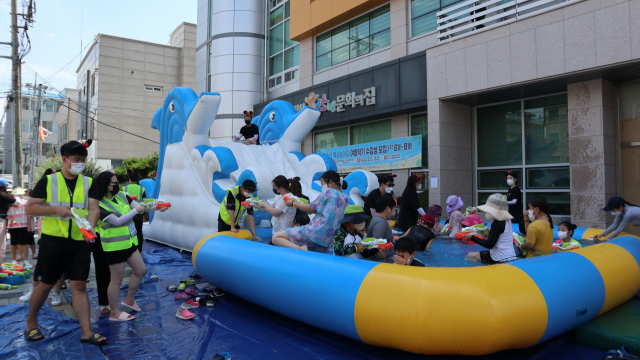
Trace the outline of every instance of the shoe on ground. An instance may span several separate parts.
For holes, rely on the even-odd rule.
[[[215,296],[211,294],[209,296],[208,294],[206,301],[206,305],[207,307],[211,307],[215,306],[215,304],[219,299]]]
[[[29,302],[32,294],[32,290],[29,290],[29,291],[20,297],[19,300],[25,303]]]
[[[21,255],[17,255],[16,258],[17,261],[22,261],[23,260]]]
[[[217,289],[214,289],[213,294],[214,295],[217,297],[221,297],[225,295],[227,293],[223,292],[225,291],[219,288],[215,288]]]
[[[32,253],[32,259],[34,260],[38,258],[38,254],[36,253]]]
[[[32,265],[27,261],[29,260],[24,260],[23,265],[25,267]]]
[[[14,260],[13,259],[12,264],[16,265],[20,265],[19,261],[18,260]]]
[[[57,294],[56,293],[52,293],[51,296],[52,302],[51,300],[51,305],[53,306],[57,306],[61,304],[61,299],[62,295],[61,293]]]

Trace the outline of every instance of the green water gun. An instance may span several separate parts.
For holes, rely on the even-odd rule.
[[[9,290],[16,289],[19,287],[16,285],[10,285],[4,284],[0,284],[0,289],[5,290]]]

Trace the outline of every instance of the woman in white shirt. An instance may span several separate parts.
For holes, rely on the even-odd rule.
[[[285,196],[290,197],[294,195],[291,192],[291,186],[289,180],[284,175],[280,175],[275,178],[272,181],[273,192],[277,195],[272,205],[269,205],[265,200],[259,203],[258,208],[263,211],[267,212],[273,216],[271,220],[272,226],[272,235],[293,227],[296,212],[296,208],[286,206],[284,199]]]

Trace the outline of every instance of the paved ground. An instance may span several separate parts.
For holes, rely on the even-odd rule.
[[[31,275],[25,283],[19,285],[19,288],[14,290],[0,290],[0,306],[5,305],[13,304],[24,305],[19,299],[24,293],[28,292],[33,278]],[[64,296],[62,296],[62,303],[58,306],[53,306],[52,308],[63,313],[69,318],[76,319],[76,317],[70,304],[66,300]],[[91,268],[87,288],[95,288],[96,286],[94,262],[92,257],[91,262]],[[128,284],[131,273],[132,275],[132,270],[127,266],[125,273],[125,277],[122,284]],[[9,251],[9,245],[7,245],[7,252],[5,255],[3,263],[11,262],[12,260]],[[28,261],[35,266],[37,263],[37,259],[33,260],[31,252],[29,249],[29,257]],[[50,303],[52,299],[48,298],[47,302]],[[38,247],[36,244],[36,251],[38,251]],[[7,239],[7,243],[9,243],[9,239]]]

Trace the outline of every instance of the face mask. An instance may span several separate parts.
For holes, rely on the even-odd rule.
[[[243,193],[246,198],[250,198],[252,195],[251,193],[245,192]]]
[[[416,186],[417,191],[418,190],[421,190],[422,188],[422,184],[418,183]]]
[[[355,224],[355,226],[356,230],[361,231],[365,228],[365,222],[361,222],[363,223]]]
[[[618,211],[611,211],[611,215],[616,216],[622,213]]]
[[[386,193],[389,194],[393,192],[393,188],[391,187],[387,187],[385,190]]]
[[[493,221],[497,219],[493,216],[493,215],[489,213],[485,213],[485,217],[487,221],[491,222]]]
[[[278,191],[276,191],[278,190],[274,188],[273,190],[274,194],[279,195]]]
[[[536,219],[534,214],[534,210],[528,210],[528,215],[530,222],[534,222]]]
[[[251,123],[251,120],[245,120],[245,123],[248,127]]]
[[[84,170],[86,165],[85,163],[71,163],[71,168],[70,166],[69,170],[73,175],[77,175],[81,174]]]
[[[564,239],[568,236],[568,232],[562,232],[558,231],[557,233],[560,239]]]
[[[326,184],[323,184],[321,187],[322,191],[326,190],[328,188]]]
[[[113,189],[109,192],[113,195],[116,195],[119,191],[120,189],[119,184],[115,184],[117,185],[113,185]]]
[[[508,185],[511,186],[514,184],[514,181],[510,179],[508,179],[507,182]]]

